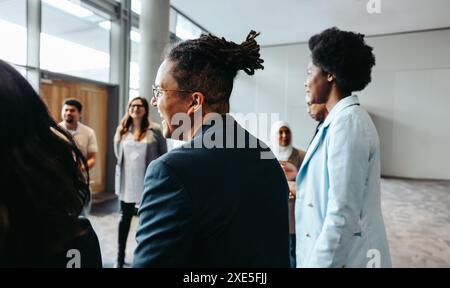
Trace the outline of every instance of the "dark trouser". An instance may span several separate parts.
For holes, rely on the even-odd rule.
[[[118,234],[118,244],[117,267],[123,267],[125,256],[126,244],[130,228],[132,218],[135,213],[135,203],[126,203],[120,200],[120,206]]]
[[[289,235],[290,245],[290,256],[291,268],[296,268],[296,234],[291,234]]]

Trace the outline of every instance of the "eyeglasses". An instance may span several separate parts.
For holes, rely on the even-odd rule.
[[[144,105],[140,104],[132,104],[134,105],[130,105],[129,109],[130,107],[130,109],[139,108],[139,109],[144,107]]]
[[[189,90],[178,90],[162,89],[162,88],[158,86],[152,85],[153,98],[156,100],[157,100],[162,96],[163,92],[179,92],[192,93],[195,91]]]

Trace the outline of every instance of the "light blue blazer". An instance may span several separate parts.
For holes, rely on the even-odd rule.
[[[368,114],[359,104],[357,96],[349,96],[339,101],[332,110],[320,128],[309,148],[296,179],[297,187],[297,195],[295,207],[297,241],[296,245],[297,267],[391,267],[391,261],[381,209],[380,198],[380,162],[379,139],[376,129]]]

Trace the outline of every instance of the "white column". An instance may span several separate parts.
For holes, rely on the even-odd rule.
[[[27,66],[32,68],[27,68],[27,78],[35,90],[39,93],[40,87],[40,44],[41,22],[41,0],[27,0]]]
[[[163,59],[164,50],[169,42],[169,22],[170,0],[143,0],[141,6],[141,11],[139,27],[141,36],[140,63],[140,94],[148,100],[150,101],[152,94],[152,86],[154,83],[157,71]],[[160,122],[159,116],[155,109],[150,109],[151,118],[153,121]]]

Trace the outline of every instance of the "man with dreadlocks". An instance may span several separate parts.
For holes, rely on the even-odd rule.
[[[144,191],[139,212],[140,220],[136,235],[137,243],[133,267],[289,267],[288,188],[282,169],[274,157],[261,157],[266,153],[271,153],[269,148],[240,126],[229,114],[229,102],[235,76],[240,69],[252,76],[257,69],[263,69],[259,52],[260,48],[254,38],[260,34],[252,31],[241,45],[210,35],[203,35],[197,39],[181,42],[171,50],[159,68],[153,91],[152,105],[157,107],[163,121],[163,130],[165,137],[187,140],[186,144],[153,161],[147,169]],[[206,144],[212,140],[214,145]]]

